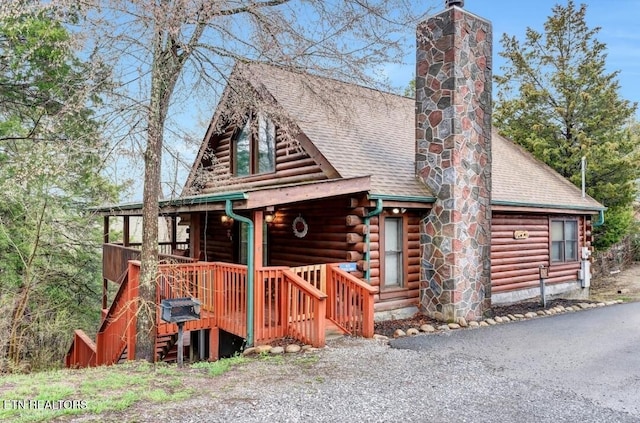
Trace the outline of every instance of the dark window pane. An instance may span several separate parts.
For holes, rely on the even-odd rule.
[[[565,261],[573,261],[577,260],[577,242],[575,241],[568,241],[566,242],[565,243]]]
[[[238,176],[245,176],[250,174],[250,165],[251,161],[250,150],[250,142],[251,138],[250,121],[248,121],[242,130],[238,135],[235,141],[235,174]]]
[[[402,218],[386,218],[384,221],[385,227],[385,231],[384,235],[385,239],[385,274],[384,287],[398,287],[402,286],[403,265],[402,246]]]
[[[563,223],[566,225],[564,226],[565,234],[565,240],[576,240],[578,239],[577,228],[577,222],[573,221],[568,221]]]
[[[563,247],[564,243],[561,241],[553,241],[552,243],[551,254],[551,261],[554,262],[559,262],[563,261],[564,257],[563,256]]]
[[[564,236],[563,223],[562,221],[552,221],[551,224],[551,237],[552,241],[559,241],[563,240]]]
[[[260,115],[259,120],[258,160],[258,173],[275,172],[275,127],[274,123],[263,115]]]

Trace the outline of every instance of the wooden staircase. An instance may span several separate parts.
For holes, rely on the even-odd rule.
[[[318,347],[324,347],[326,339],[348,335],[369,337],[373,336],[373,306],[375,289],[334,265],[326,264],[300,268],[266,267],[255,270],[254,282],[253,344],[267,343],[287,337]],[[159,272],[156,305],[164,299],[191,297],[201,301],[200,319],[184,322],[185,333],[204,330],[207,335],[197,342],[201,352],[208,351],[208,360],[217,360],[220,347],[221,330],[246,340],[249,329],[247,324],[248,270],[246,266],[228,263],[195,262],[175,264],[159,265]],[[135,345],[140,263],[132,260],[124,274],[118,278],[120,287],[109,309],[103,312],[103,321],[94,342],[80,330],[75,331],[74,339],[65,360],[67,367],[85,367],[117,363],[134,358]],[[156,360],[175,361],[177,357],[177,325],[157,320]],[[191,339],[187,334],[185,341],[188,346]]]
[[[156,356],[158,361],[175,361],[177,354],[177,345],[178,333],[168,335],[161,335],[156,338]],[[173,351],[175,351],[175,357],[169,354]]]

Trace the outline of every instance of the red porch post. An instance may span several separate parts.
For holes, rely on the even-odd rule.
[[[191,257],[200,260],[201,252],[201,217],[199,213],[193,213],[191,217],[189,232],[189,248],[191,252]]]
[[[102,310],[106,309],[108,304],[108,280],[104,276],[104,268],[103,272],[102,306]],[[110,221],[109,220],[109,216],[104,216],[103,223],[103,243],[108,244],[110,240],[109,237],[109,232],[110,230],[109,225]],[[104,263],[105,257],[102,257],[103,267],[104,267]]]
[[[130,244],[130,217],[128,216],[123,216],[123,246],[128,247]]]

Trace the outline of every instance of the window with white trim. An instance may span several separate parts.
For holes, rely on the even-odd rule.
[[[403,278],[403,221],[401,217],[384,217],[384,243],[385,247],[384,264],[384,288],[397,288],[402,287],[404,283]]]
[[[578,224],[577,220],[551,220],[551,262],[556,263],[576,261],[578,260]]]

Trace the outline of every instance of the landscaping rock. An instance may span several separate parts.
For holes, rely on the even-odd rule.
[[[459,324],[455,323],[450,323],[447,325],[449,328],[450,329],[459,329],[461,326]]]
[[[257,352],[259,354],[270,352],[270,351],[272,348],[272,346],[270,345],[260,345],[256,347]]]
[[[464,317],[459,317],[456,322],[461,327],[467,327],[469,326],[468,323]]]
[[[252,347],[245,349],[242,353],[243,356],[249,356],[258,354],[258,351],[256,347]]]
[[[485,322],[489,325],[496,325],[497,323],[494,319],[490,318],[488,319],[486,319]]]
[[[476,321],[472,321],[468,323],[468,326],[472,328],[476,328],[479,327],[479,323]]]
[[[301,347],[299,345],[295,344],[290,344],[286,346],[284,350],[285,353],[297,353],[301,351]]]
[[[495,318],[494,316],[494,321],[497,323],[503,323],[503,321],[502,317],[498,316],[496,316]]]
[[[481,321],[480,323],[479,321],[479,326],[482,327],[487,327],[490,325],[485,321]]]
[[[410,336],[415,336],[419,334],[419,330],[415,328],[409,328],[406,332],[407,335]]]
[[[380,334],[374,334],[373,339],[383,341],[388,341],[389,339],[388,337]]]
[[[406,333],[401,329],[396,329],[394,332],[393,337],[396,338],[402,337],[406,336]]]
[[[423,324],[425,325],[420,326],[420,331],[428,333],[434,332],[435,330],[435,329],[432,325],[428,324]]]
[[[279,355],[284,353],[284,348],[280,346],[277,346],[270,349],[269,353],[273,355]]]

